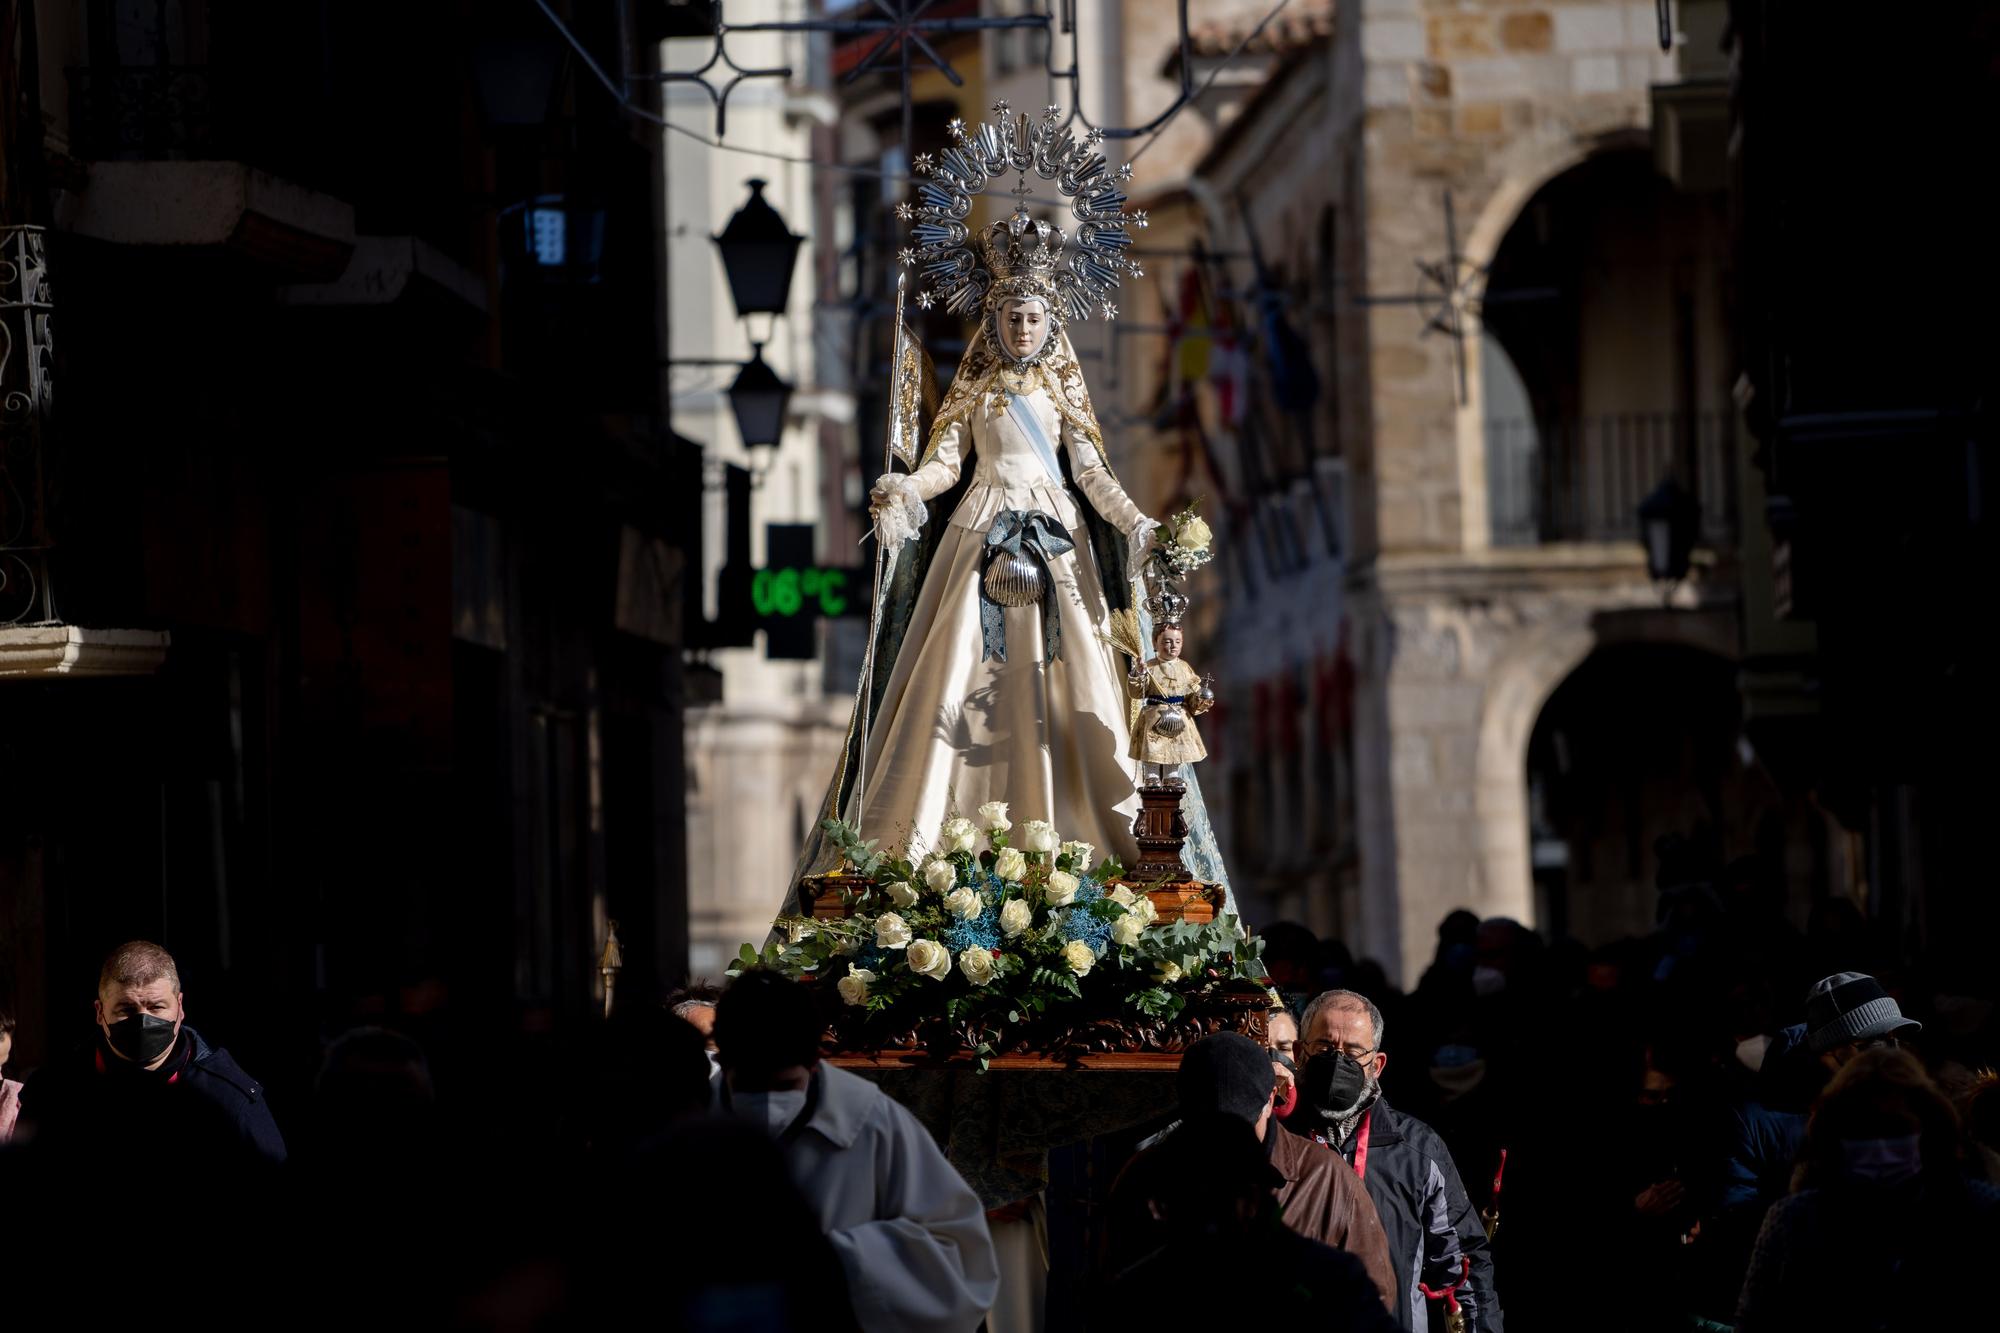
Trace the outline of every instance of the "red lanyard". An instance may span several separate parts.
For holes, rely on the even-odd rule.
[[[1372,1110],[1365,1114],[1357,1134],[1353,1166],[1357,1178],[1365,1178],[1366,1164],[1370,1132],[1372,1124]]]

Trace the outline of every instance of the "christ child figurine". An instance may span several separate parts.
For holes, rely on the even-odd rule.
[[[1157,656],[1146,663],[1134,662],[1127,677],[1128,692],[1143,703],[1133,729],[1130,757],[1147,764],[1149,782],[1162,786],[1179,785],[1171,772],[1184,763],[1197,762],[1206,758],[1206,750],[1193,720],[1212,706],[1212,694],[1193,667],[1181,658],[1183,633],[1179,623],[1162,623],[1153,635]]]

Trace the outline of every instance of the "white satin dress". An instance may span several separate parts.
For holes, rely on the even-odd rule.
[[[1060,416],[1045,389],[1006,395],[1007,411],[994,412],[992,391],[983,396],[967,422],[953,422],[936,437],[934,456],[907,478],[926,502],[955,485],[968,458],[976,463],[972,479],[940,540],[870,732],[862,828],[885,845],[929,849],[943,820],[953,814],[971,815],[987,800],[1007,801],[1013,822],[1047,817],[1063,838],[1085,840],[1131,864],[1137,853],[1130,826],[1138,808],[1122,665],[1117,653],[1099,637],[1110,628],[1103,586],[1074,495],[1018,414],[1028,413],[1047,447],[1067,449],[1077,490],[1121,534],[1151,526],[1111,473],[1095,443]],[[1046,664],[1041,606],[1005,609],[1006,660],[983,660],[979,586],[984,536],[998,515],[1010,509],[1051,514],[1069,534],[1075,549],[1049,562],[1060,632],[1060,657]]]

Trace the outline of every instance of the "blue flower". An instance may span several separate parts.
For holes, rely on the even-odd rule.
[[[992,950],[998,947],[1000,940],[1000,931],[997,912],[989,905],[979,916],[949,927],[941,932],[940,939],[956,956],[973,947]]]
[[[1058,927],[1061,938],[1067,941],[1085,941],[1101,956],[1109,947],[1111,922],[1098,920],[1089,913],[1071,908],[1061,913]],[[1078,901],[1083,901],[1083,889],[1079,888]]]
[[[853,966],[880,974],[885,969],[886,955],[883,949],[871,942],[856,953],[852,960]]]

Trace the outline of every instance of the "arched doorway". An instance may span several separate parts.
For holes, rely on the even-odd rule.
[[[1778,798],[1754,768],[1754,757],[1741,741],[1741,704],[1732,663],[1712,653],[1680,644],[1634,643],[1599,647],[1548,696],[1528,741],[1526,767],[1530,851],[1539,921],[1552,939],[1569,934],[1591,947],[1652,930],[1662,879],[1673,880],[1695,868],[1711,876],[1768,841],[1774,825],[1765,818]]]
[[[1648,149],[1620,148],[1597,153],[1541,184],[1514,217],[1493,252],[1483,292],[1479,352],[1490,540],[1501,546],[1630,540],[1638,501],[1669,474],[1702,501],[1710,541],[1722,536],[1731,517],[1729,366],[1721,277],[1727,254],[1726,216],[1720,195],[1683,193],[1657,174]]]

